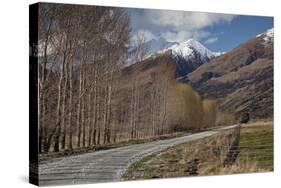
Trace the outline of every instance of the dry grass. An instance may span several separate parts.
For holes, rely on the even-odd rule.
[[[273,171],[273,132],[272,122],[256,123],[246,126],[242,126],[240,136],[240,144],[238,148],[230,147],[237,136],[233,131],[229,131],[198,141],[179,145],[168,149],[168,150],[154,154],[132,164],[123,176],[124,180],[177,177],[200,175],[214,175],[240,173],[262,172]],[[224,165],[230,150],[235,150],[238,154],[234,161],[228,165]],[[263,142],[263,147],[259,147],[257,144],[261,145]]]
[[[147,179],[154,178],[175,177],[186,176],[190,175],[190,169],[193,166],[189,166],[188,163],[192,163],[192,161],[197,159],[199,160],[198,169],[198,174],[204,174],[208,171],[212,171],[219,163],[223,163],[223,155],[226,155],[227,151],[227,147],[221,147],[224,146],[229,146],[233,131],[227,131],[226,133],[217,135],[215,139],[213,137],[204,139],[200,141],[196,141],[186,144],[182,144],[171,148],[163,152],[158,153],[147,157],[141,160],[136,162],[129,167],[128,171],[124,174],[123,179]]]
[[[215,174],[224,174],[243,173],[264,172],[273,171],[273,121],[259,121],[261,122],[256,122],[249,124],[243,125],[241,131],[241,136],[238,150],[239,154],[234,164],[228,168],[220,167],[216,168]]]

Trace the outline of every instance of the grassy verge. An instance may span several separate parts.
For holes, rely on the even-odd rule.
[[[245,163],[250,160],[254,160],[255,161],[258,168],[261,169],[269,170],[273,170],[273,126],[269,124],[258,124],[260,125],[252,126],[246,126],[242,129],[240,143],[240,153],[239,160],[240,160],[244,163]]]
[[[257,122],[244,126],[241,130],[241,137],[239,147],[239,154],[237,159],[234,165],[229,168],[218,168],[218,174],[244,173],[261,172],[268,172],[274,170],[273,157],[273,122]]]
[[[198,141],[191,142],[172,147],[164,151],[148,156],[137,162],[133,163],[123,175],[123,180],[126,180],[160,178],[188,176],[207,175],[230,174],[236,173],[259,172],[273,171],[273,127],[272,123],[256,122],[253,124],[242,126],[240,134],[240,141],[238,147],[231,147],[231,140],[234,136],[233,131],[229,131]],[[225,165],[225,162],[229,153],[235,149],[235,159],[231,165]]]

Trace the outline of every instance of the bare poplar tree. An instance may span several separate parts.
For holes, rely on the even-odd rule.
[[[133,77],[132,83],[131,94],[130,114],[131,114],[130,120],[131,134],[131,139],[135,139],[137,135],[138,118],[139,112],[138,114],[139,108],[139,100],[140,96],[139,85],[137,74],[136,73]],[[143,61],[148,52],[148,47],[145,46],[146,40],[145,35],[144,33],[140,33],[140,34],[136,36],[136,38],[134,42],[134,48],[131,59],[132,59],[134,63],[137,63]]]

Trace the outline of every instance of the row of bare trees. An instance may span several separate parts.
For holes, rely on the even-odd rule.
[[[40,152],[46,152],[50,151],[52,146],[54,151],[58,151],[75,147],[85,147],[94,144],[100,144],[102,138],[104,143],[109,143],[111,140],[110,134],[112,98],[114,78],[126,56],[127,47],[130,29],[129,18],[126,12],[122,9],[65,5],[53,5],[41,4],[39,10],[39,20],[38,24],[39,36],[38,52],[39,60],[39,73],[38,77],[39,99],[39,148]]]
[[[214,101],[203,101],[197,93],[193,91],[191,87],[186,84],[177,83],[175,79],[175,67],[168,57],[164,56],[151,60],[145,58],[148,50],[145,45],[145,36],[141,35],[137,37],[133,53],[128,52],[131,31],[129,15],[124,9],[118,8],[70,5],[40,4],[39,9],[39,16],[38,29],[39,33],[38,56],[39,61],[38,80],[39,149],[40,153],[55,152],[97,146],[137,139],[149,138],[184,130],[215,126],[217,114],[217,108]],[[141,62],[127,68],[122,68],[127,59],[129,54],[134,62]],[[146,69],[151,63],[155,64],[152,68]],[[133,69],[130,73],[129,69]]]

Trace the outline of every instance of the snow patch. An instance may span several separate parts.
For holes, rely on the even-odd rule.
[[[162,50],[159,51],[158,54],[163,53],[171,49],[173,57],[174,56],[180,56],[184,58],[184,59],[188,59],[193,57],[197,54],[194,53],[196,53],[200,54],[203,58],[204,59],[211,59],[213,58],[221,55],[225,53],[223,52],[213,52],[208,49],[199,42],[193,39],[192,39],[187,40],[187,41],[175,44],[166,49]],[[206,61],[202,62],[204,63],[208,62]]]
[[[263,36],[263,40],[266,41],[271,41],[269,40],[273,39],[274,35],[274,30],[272,27],[270,30],[269,28],[266,32],[256,35],[256,37],[260,37]]]

